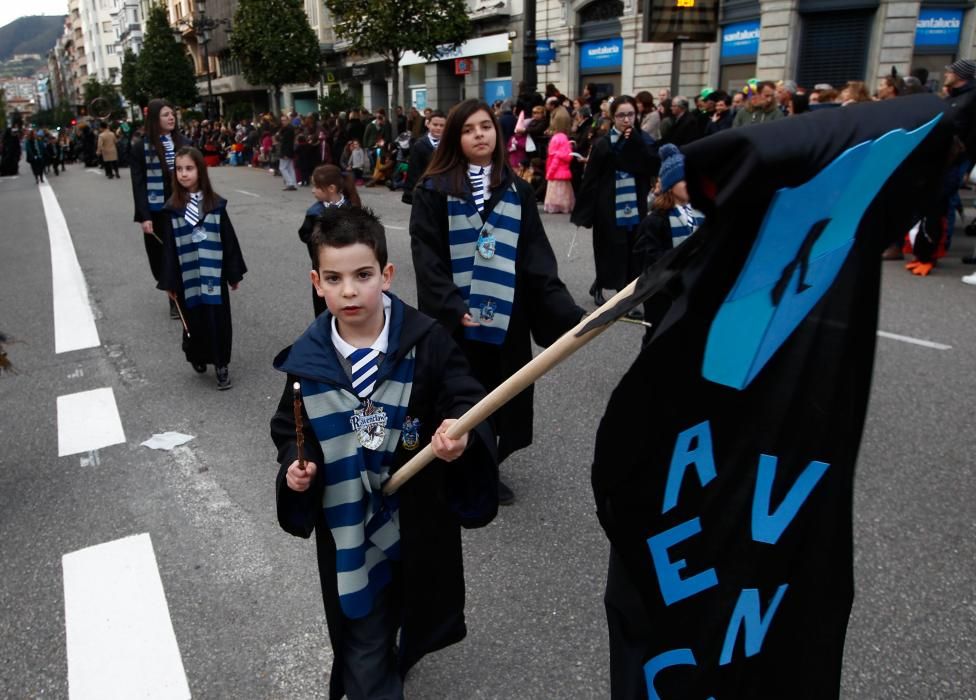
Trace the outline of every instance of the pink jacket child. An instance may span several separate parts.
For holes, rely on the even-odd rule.
[[[572,148],[567,136],[562,133],[557,133],[550,139],[546,165],[546,181],[563,180],[568,181],[572,179],[570,164],[572,160]]]

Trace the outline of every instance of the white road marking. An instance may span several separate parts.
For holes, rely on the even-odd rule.
[[[9,180],[18,179],[20,175],[14,175],[12,176],[4,176],[0,177],[0,180]]]
[[[405,227],[397,226],[386,224],[385,223],[385,228],[395,230],[407,230],[407,228]]]
[[[101,345],[89,300],[88,290],[63,213],[51,186],[47,182],[38,184],[50,239],[53,289],[55,337],[55,354]]]
[[[93,173],[104,174],[104,170],[97,168],[87,168],[84,172]]]
[[[57,400],[58,455],[63,456],[89,452],[100,448],[125,442],[125,437],[115,399],[113,390],[108,387],[89,391],[59,396]]]
[[[257,198],[260,198],[260,195],[256,194],[246,191],[239,190],[235,190],[236,192],[249,196]]]
[[[76,700],[115,698],[144,698],[179,700],[190,698],[190,691],[168,609],[150,537],[144,533],[65,554],[62,559],[65,608],[69,699]]]
[[[905,336],[879,330],[876,334],[880,337],[917,345],[931,349],[944,350],[952,349],[952,346],[927,340]]]

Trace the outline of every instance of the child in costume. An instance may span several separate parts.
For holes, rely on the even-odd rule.
[[[691,205],[684,170],[684,156],[674,144],[665,144],[660,149],[661,164],[654,197],[649,214],[641,223],[638,229],[633,255],[641,261],[642,270],[651,266],[673,248],[678,246],[704,223],[704,215]],[[644,302],[644,319],[655,325],[669,304],[661,294],[656,298]],[[653,328],[649,328],[645,333],[644,342],[650,341]]]
[[[466,355],[476,377],[490,391],[532,359],[531,339],[545,348],[578,323],[583,313],[559,278],[556,260],[542,225],[531,186],[513,173],[507,162],[499,125],[491,109],[484,103],[471,98],[454,107],[448,115],[443,136],[425,175],[414,192],[410,223],[410,234],[420,310],[437,318],[455,338]],[[530,386],[494,414],[499,440],[499,460],[532,443],[533,392]],[[500,502],[511,503],[515,495],[502,484]]]
[[[312,174],[313,193],[317,201],[307,211],[303,222],[298,232],[299,238],[307,245],[318,217],[328,208],[361,207],[361,202],[352,173],[344,173],[335,165],[319,165]],[[322,313],[326,307],[325,301],[318,294],[313,285],[312,294],[315,317]]]
[[[441,326],[388,292],[395,270],[388,262],[384,227],[369,210],[350,208],[325,211],[308,242],[314,258],[311,280],[328,307],[294,344],[277,355],[273,366],[287,374],[285,389],[270,428],[278,452],[277,511],[281,528],[303,538],[315,531],[320,579],[334,660],[329,698],[403,698],[402,680],[408,669],[427,653],[459,641],[466,635],[460,527],[479,527],[491,521],[497,511],[497,473],[494,435],[487,422],[455,441],[445,437],[445,429],[483,396],[483,389],[472,376],[463,355]],[[437,458],[390,497],[381,493],[386,479],[429,441]],[[301,385],[305,469],[299,463],[292,388],[295,381]]]
[[[173,193],[163,207],[168,216],[163,220],[166,229],[161,278],[157,288],[167,291],[182,313],[186,324],[183,337],[183,347],[187,360],[198,374],[206,372],[208,363],[214,365],[219,391],[231,388],[228,365],[231,358],[232,324],[229,289],[236,290],[247,270],[234,229],[226,210],[226,201],[217,195],[212,189],[202,153],[193,147],[183,147],[176,152],[174,162]]]

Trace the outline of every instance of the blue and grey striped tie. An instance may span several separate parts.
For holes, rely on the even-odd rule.
[[[186,207],[185,218],[187,222],[190,226],[195,226],[200,219],[198,199],[191,194],[191,195],[187,201]]]
[[[375,385],[375,378],[378,368],[378,359],[380,352],[372,348],[356,349],[346,357],[351,364],[351,376],[353,389],[359,398],[366,398],[371,394]]]

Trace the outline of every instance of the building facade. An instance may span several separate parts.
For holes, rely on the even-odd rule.
[[[933,80],[940,81],[944,66],[956,59],[976,56],[976,13],[973,0],[724,0],[720,3],[719,28],[714,42],[682,44],[677,64],[673,45],[641,42],[643,14],[640,0],[537,0],[535,25],[538,46],[537,79],[540,89],[550,82],[566,95],[579,96],[585,83],[594,83],[602,94],[618,94],[677,87],[678,92],[693,95],[705,87],[739,90],[749,78],[777,80],[791,79],[808,88],[822,82],[841,87],[847,80],[864,80],[873,93],[879,78],[895,69],[903,77],[916,68],[927,68]],[[523,75],[523,0],[472,0],[472,17],[489,5],[496,22],[475,22],[479,35],[439,61],[428,62],[414,55],[404,62],[404,104],[447,108],[462,98],[505,99]]]

